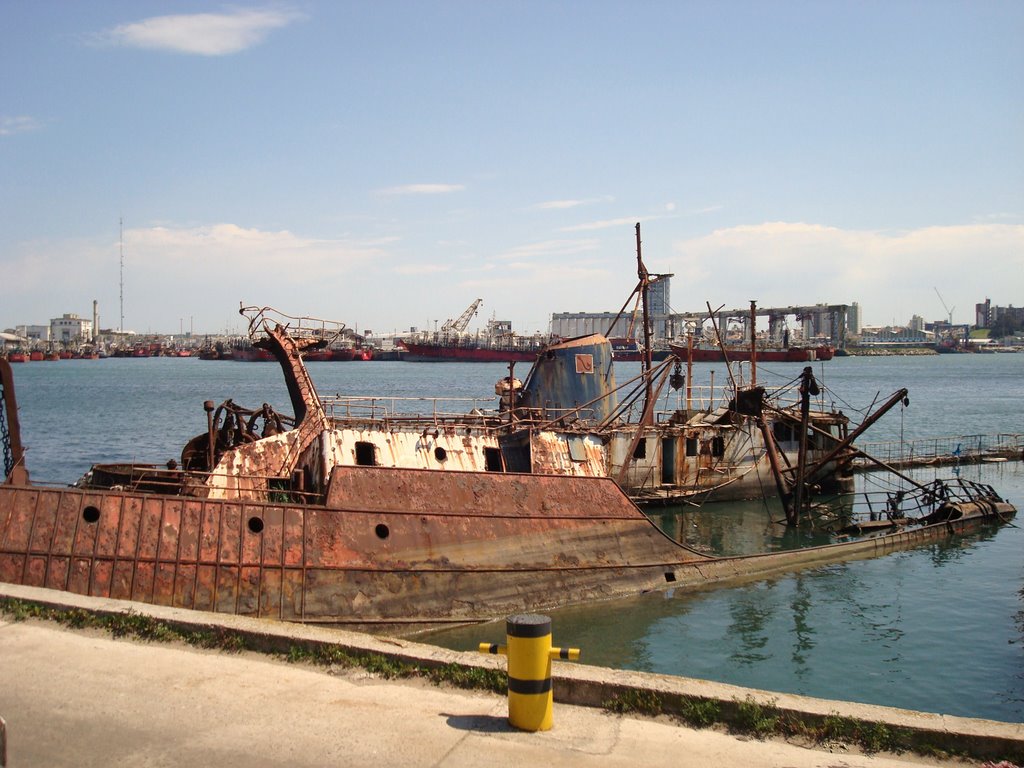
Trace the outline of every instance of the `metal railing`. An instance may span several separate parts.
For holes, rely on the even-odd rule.
[[[856,445],[866,454],[892,465],[923,464],[938,462],[976,461],[988,458],[1011,458],[1024,456],[1024,433],[1000,433],[992,435],[964,435],[923,438],[899,441],[860,442]]]
[[[444,424],[456,421],[470,425],[495,425],[504,417],[494,406],[497,399],[447,397],[345,396],[339,394],[320,398],[327,416],[335,422],[355,422],[385,424],[417,422]]]

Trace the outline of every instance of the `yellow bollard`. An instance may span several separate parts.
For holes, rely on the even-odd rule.
[[[521,614],[507,618],[506,627],[507,645],[479,643],[479,652],[507,655],[508,661],[508,689],[509,723],[516,728],[528,731],[549,730],[553,724],[553,696],[551,680],[551,660],[555,658],[578,660],[580,652],[577,648],[554,648],[551,644],[551,621],[549,617],[535,614]]]

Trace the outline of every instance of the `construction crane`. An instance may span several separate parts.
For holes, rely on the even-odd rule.
[[[953,312],[955,309],[955,307],[951,308],[947,306],[944,300],[941,295],[938,291],[936,286],[934,289],[948,315],[948,324],[951,328],[953,324]]]
[[[455,319],[448,319],[442,327],[441,332],[446,335],[454,333],[462,333],[466,328],[471,318],[477,314],[478,307],[482,304],[482,299],[478,298],[465,310],[459,318]]]

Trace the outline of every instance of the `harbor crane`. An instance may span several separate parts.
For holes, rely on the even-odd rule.
[[[953,312],[955,309],[955,307],[951,308],[947,306],[944,300],[938,291],[936,286],[934,289],[948,315],[948,324],[951,328],[953,324]]]
[[[446,335],[454,333],[456,334],[461,333],[465,330],[468,325],[471,318],[477,314],[478,308],[482,303],[482,299],[478,298],[456,319],[448,319],[442,327],[441,332]]]

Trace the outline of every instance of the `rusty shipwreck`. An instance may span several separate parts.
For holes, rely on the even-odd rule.
[[[179,461],[167,465],[96,465],[76,486],[50,486],[32,481],[24,464],[11,367],[0,360],[0,387],[4,464],[0,495],[0,581],[105,597],[292,621],[394,628],[480,620],[642,591],[753,578],[836,560],[874,556],[1007,519],[1016,510],[987,486],[941,486],[902,496],[886,509],[889,531],[844,543],[790,552],[727,558],[708,557],[674,542],[650,521],[611,478],[520,471],[502,447],[491,466],[479,471],[447,471],[342,461],[343,454],[373,458],[371,449],[349,444],[325,408],[302,361],[302,350],[323,344],[323,336],[302,334],[257,312],[251,317],[261,345],[282,365],[294,414],[286,417],[267,407],[248,411],[228,401],[219,408],[207,402],[207,429],[186,445]],[[437,435],[423,434],[423,449],[437,456]]]
[[[322,403],[336,429],[334,459],[341,464],[449,470],[504,471],[611,478],[637,503],[724,501],[762,497],[779,489],[790,496],[799,482],[823,495],[851,490],[854,458],[849,418],[819,401],[805,406],[798,395],[801,379],[769,392],[756,384],[756,363],[751,362],[748,382],[730,368],[728,386],[693,386],[692,359],[671,357],[654,362],[647,298],[649,285],[661,276],[648,274],[641,255],[639,223],[636,230],[638,283],[619,314],[635,299],[634,324],[642,307],[641,373],[624,382],[617,382],[615,340],[598,333],[552,342],[530,352],[531,368],[522,383],[514,374],[517,357],[493,358],[509,362],[509,374],[495,383],[496,403],[474,403],[471,414],[440,398],[429,400],[424,411],[422,401],[368,395],[324,397]],[[455,323],[460,328],[479,300]]]

